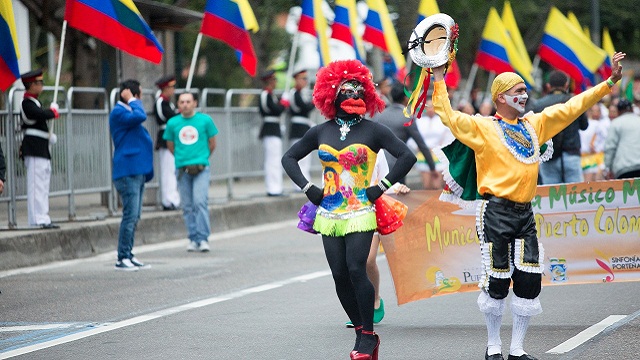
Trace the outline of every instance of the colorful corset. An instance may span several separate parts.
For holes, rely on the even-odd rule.
[[[364,144],[353,144],[340,150],[336,150],[329,145],[321,144],[318,150],[320,161],[323,167],[324,181],[324,197],[319,207],[313,229],[324,235],[335,236],[343,236],[349,233],[370,231],[376,228],[375,211],[373,205],[366,196],[366,188],[370,186],[371,177],[375,165],[377,154]]]

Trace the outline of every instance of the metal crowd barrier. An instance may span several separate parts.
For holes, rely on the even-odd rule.
[[[77,221],[87,217],[91,219],[91,214],[78,214],[77,196],[99,195],[99,207],[108,211],[110,215],[115,215],[118,201],[117,194],[112,185],[112,143],[109,131],[109,114],[119,96],[119,88],[112,89],[71,87],[65,92],[59,88],[60,118],[49,123],[59,140],[52,148],[52,171],[50,187],[50,198],[68,196],[68,221]],[[227,191],[223,201],[245,197],[261,196],[265,194],[264,186],[256,186],[255,190],[243,191],[241,196],[234,188],[234,184],[246,178],[264,178],[262,142],[257,138],[262,122],[258,109],[260,89],[224,89],[206,88],[190,90],[198,94],[198,110],[211,116],[219,130],[216,150],[210,159],[212,181],[226,183]],[[7,217],[9,230],[19,228],[16,214],[17,202],[26,200],[26,177],[24,163],[19,158],[19,149],[23,136],[20,126],[20,102],[24,89],[12,88],[5,95],[5,109],[0,109],[0,144],[3,148],[7,164],[7,182],[4,193],[0,194],[0,203],[7,203]],[[156,175],[152,181],[146,184],[146,189],[156,189],[145,201],[148,206],[160,207],[160,170],[157,152],[154,151],[154,170]],[[143,97],[144,106],[148,110],[148,120],[144,123],[155,144],[158,127],[152,109],[157,93]],[[46,85],[40,99],[45,106],[50,104],[54,88]],[[283,115],[283,151],[290,146],[286,138],[288,123]],[[324,121],[316,112],[312,118],[316,122]],[[314,170],[320,168],[316,155],[313,165]],[[90,105],[83,107],[74,106],[76,102]],[[176,89],[176,95],[183,93],[186,89]]]

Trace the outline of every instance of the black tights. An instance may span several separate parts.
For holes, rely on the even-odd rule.
[[[372,241],[373,231],[352,233],[340,237],[322,236],[325,253],[335,284],[337,295],[347,315],[355,327],[362,325],[364,330],[373,331],[373,315],[375,296],[374,288],[367,275],[366,264]]]

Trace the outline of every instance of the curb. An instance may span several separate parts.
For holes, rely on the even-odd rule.
[[[121,217],[112,217],[104,220],[63,224],[61,229],[51,230],[16,231],[15,236],[0,238],[0,271],[43,264],[51,262],[90,257],[117,249],[117,240]],[[260,198],[236,201],[227,204],[209,205],[212,232],[218,232],[279,221],[295,219],[297,212],[307,200],[303,194],[294,194],[281,198]],[[137,245],[159,243],[186,237],[186,231],[181,211],[164,212],[155,210],[154,212],[143,213],[137,227],[135,241]]]

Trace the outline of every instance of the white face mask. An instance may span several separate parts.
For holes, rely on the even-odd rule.
[[[528,94],[525,93],[520,95],[510,96],[506,94],[504,94],[505,99],[507,104],[520,112],[524,112],[525,108],[524,106],[520,105],[520,101],[525,101],[525,104],[528,98]]]

